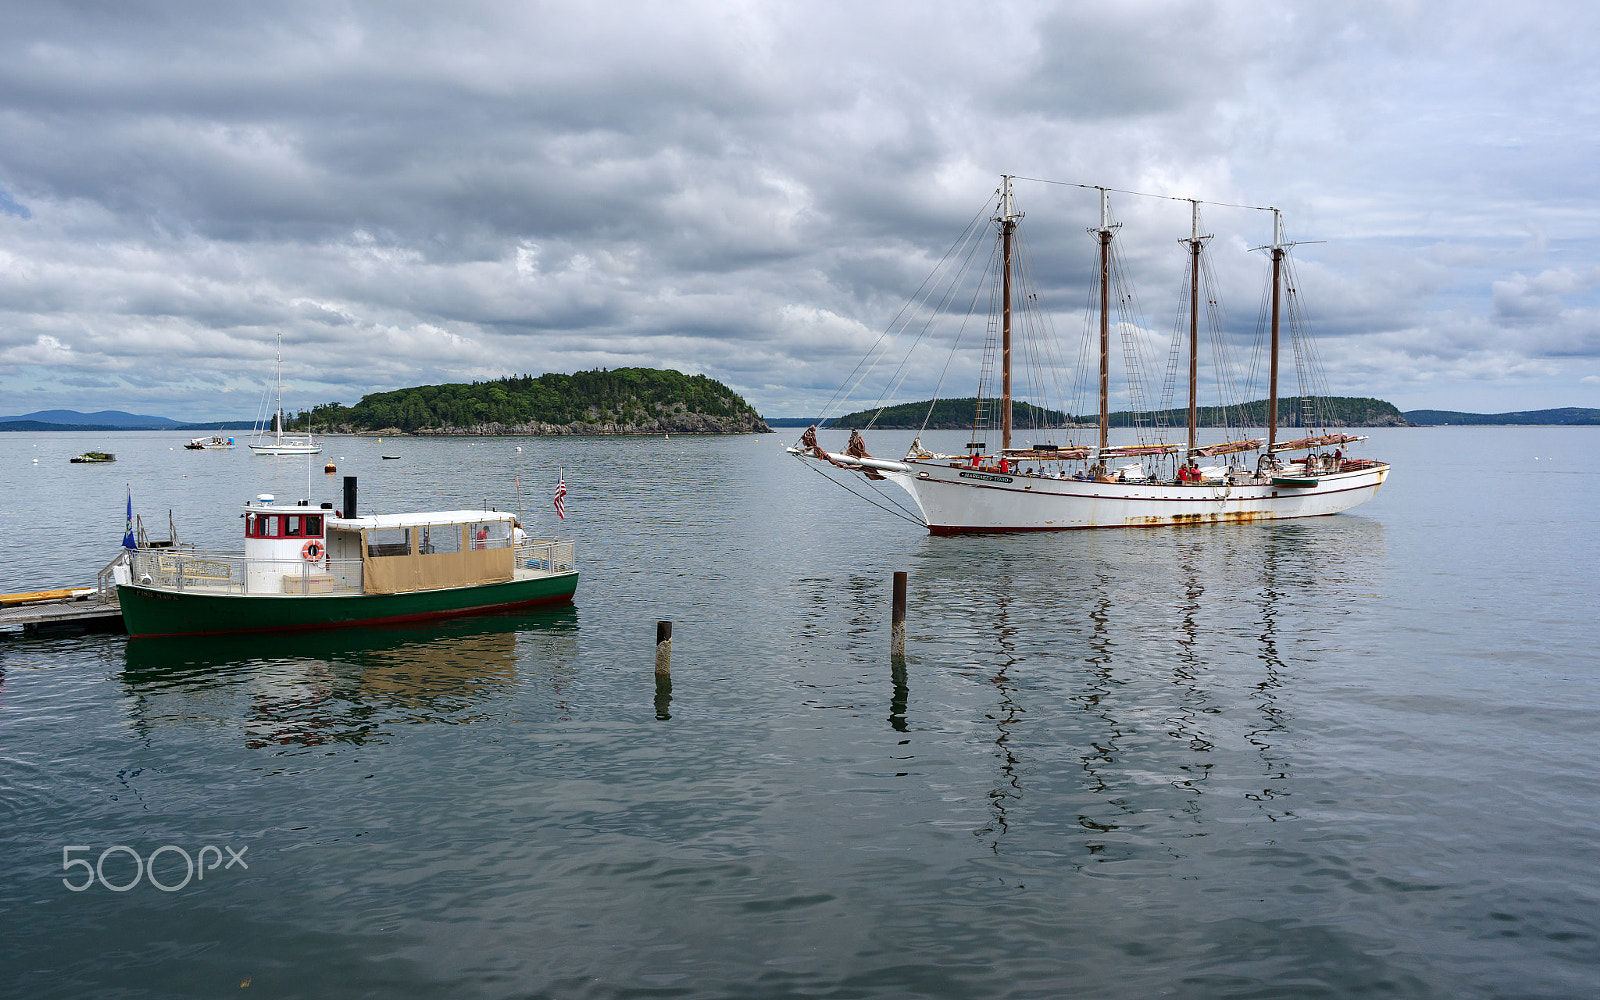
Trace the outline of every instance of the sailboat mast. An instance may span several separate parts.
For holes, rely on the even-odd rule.
[[[1276,438],[1278,414],[1278,378],[1279,366],[1281,266],[1284,250],[1281,227],[1281,214],[1273,208],[1274,226],[1274,243],[1272,247],[1272,273],[1269,392],[1267,422],[1267,449],[1270,456]]]
[[[1189,241],[1191,256],[1189,375],[1189,398],[1187,447],[1191,452],[1196,448],[1198,417],[1198,319],[1200,268],[1200,258],[1202,239],[1199,233],[1199,201],[1192,201],[1192,233]]]
[[[281,329],[276,335],[276,362],[277,398],[276,441],[281,444],[283,432],[282,382],[281,373]]]
[[[1010,175],[1003,177],[1003,188],[1001,213],[1002,256],[1003,260],[1002,291],[1002,454],[1011,447],[1012,429],[1012,388],[1011,333],[1013,238],[1017,217],[1013,210]]]
[[[1100,188],[1101,198],[1101,218],[1099,228],[1090,231],[1097,234],[1100,242],[1099,393],[1099,447],[1103,450],[1108,447],[1109,429],[1109,287],[1110,283],[1109,248],[1115,227],[1109,222],[1109,200],[1107,188]]]

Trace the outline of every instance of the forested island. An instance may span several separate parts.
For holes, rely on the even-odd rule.
[[[723,384],[703,375],[688,376],[674,370],[624,368],[560,374],[510,376],[492,381],[421,386],[367,395],[351,407],[332,401],[290,418],[290,428],[325,433],[447,435],[564,435],[690,433],[766,433],[771,429],[743,398]]]
[[[1418,425],[1525,425],[1559,426],[1568,425],[1600,425],[1600,409],[1590,408],[1567,407],[1532,411],[1516,411],[1492,414],[1437,410],[1413,410],[1406,413],[1408,419]]]
[[[926,423],[927,429],[971,429],[974,424],[976,397],[898,404],[879,412],[871,410],[858,411],[829,420],[831,426],[865,427],[877,415],[874,427],[884,429],[919,429]],[[1378,399],[1351,397],[1317,397],[1311,402],[1324,427],[1412,426],[1411,421],[1394,405]],[[1201,427],[1238,427],[1265,426],[1267,402],[1264,398],[1234,407],[1200,407],[1197,414]],[[1072,416],[1013,400],[1012,423],[1018,430],[1029,427],[1098,426],[1098,415]],[[1187,407],[1139,414],[1141,426],[1187,426]],[[1279,427],[1300,426],[1302,413],[1299,396],[1279,398]],[[1111,427],[1135,426],[1135,415],[1127,410],[1108,414]],[[991,411],[998,412],[999,400],[986,401]]]

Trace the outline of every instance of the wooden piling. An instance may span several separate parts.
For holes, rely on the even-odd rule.
[[[891,657],[903,657],[905,652],[907,573],[903,571],[896,571],[893,576],[893,592],[891,626]]]
[[[655,668],[655,678],[656,692],[654,703],[657,720],[671,720],[670,707],[672,699],[672,683],[670,670],[672,622],[668,621],[658,621]]]
[[[672,621],[658,621],[657,627],[655,672],[658,677],[666,676],[670,678],[672,639]]]

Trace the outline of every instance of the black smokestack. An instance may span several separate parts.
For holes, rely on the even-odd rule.
[[[343,517],[348,518],[357,518],[357,476],[345,476],[344,481],[344,496]]]

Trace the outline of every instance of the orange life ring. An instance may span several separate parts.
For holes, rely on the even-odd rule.
[[[302,558],[307,561],[314,562],[320,559],[324,551],[324,546],[319,541],[311,540],[305,543],[301,550]]]

